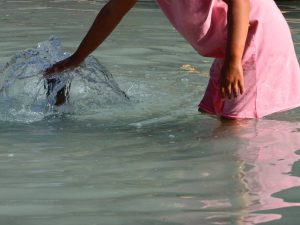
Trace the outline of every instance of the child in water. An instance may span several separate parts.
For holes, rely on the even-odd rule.
[[[194,48],[202,56],[215,58],[210,71],[210,79],[204,96],[199,105],[199,111],[230,119],[243,118],[259,118],[272,113],[290,109],[300,106],[300,70],[289,28],[283,16],[273,0],[155,0],[171,23],[177,30]],[[110,0],[99,13],[87,34],[74,54],[68,58],[55,64],[46,70],[46,75],[51,77],[51,74],[60,72],[66,69],[71,69],[76,67],[109,36],[125,14],[134,6],[137,0]]]

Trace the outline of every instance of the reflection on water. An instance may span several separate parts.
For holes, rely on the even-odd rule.
[[[294,169],[299,167],[300,159],[300,123],[293,123],[284,121],[266,120],[262,120],[256,121],[251,120],[247,121],[243,121],[223,123],[218,126],[210,133],[203,135],[202,130],[199,139],[201,142],[209,136],[217,141],[210,150],[223,149],[223,157],[226,158],[230,155],[236,159],[235,171],[232,171],[232,175],[235,181],[235,186],[232,186],[232,192],[225,188],[223,198],[215,199],[201,199],[202,206],[197,213],[188,215],[189,222],[185,222],[187,218],[181,214],[169,217],[170,221],[186,224],[235,224],[240,225],[263,224],[288,224],[292,225],[297,224],[299,219],[298,214],[292,214],[300,210],[300,199],[296,197],[300,189],[300,175],[299,171]],[[205,219],[201,219],[200,212],[209,212]],[[185,196],[184,199],[192,199],[193,197]],[[211,175],[202,171],[207,177]],[[199,194],[204,190],[199,189]],[[290,191],[294,194],[289,195]]]
[[[219,129],[223,135],[238,139],[241,144],[238,148],[236,153],[239,160],[239,167],[238,165],[239,174],[238,178],[241,186],[244,190],[240,194],[245,214],[241,216],[240,220],[237,224],[258,224],[281,219],[278,224],[296,224],[297,218],[282,218],[280,211],[272,212],[272,210],[277,210],[289,207],[296,207],[295,210],[299,210],[300,203],[299,199],[285,199],[279,193],[295,188],[300,189],[300,174],[293,174],[292,169],[300,159],[299,151],[300,147],[300,123],[293,123],[284,121],[262,120],[260,121],[242,121],[230,126],[226,125]]]

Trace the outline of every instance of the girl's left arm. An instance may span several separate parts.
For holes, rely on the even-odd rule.
[[[244,81],[242,63],[242,59],[243,55],[248,32],[249,24],[250,4],[250,0],[225,0],[228,5],[228,12],[227,16],[228,24],[228,33],[226,51],[225,56],[224,63],[220,77],[220,93],[223,99],[226,97],[231,98],[232,96],[237,97],[238,93],[243,94],[244,90]]]

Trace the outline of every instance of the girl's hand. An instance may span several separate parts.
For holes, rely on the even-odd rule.
[[[44,76],[49,77],[56,73],[59,73],[69,69],[73,69],[80,65],[80,61],[76,60],[74,56],[73,55],[63,60],[56,63],[50,67],[45,70],[44,75]]]
[[[244,81],[242,64],[240,62],[238,63],[234,63],[226,62],[225,60],[225,62],[222,69],[219,81],[220,89],[220,94],[223,99],[227,97],[231,100],[232,95],[236,98],[240,92],[240,94],[243,94],[244,90]]]
[[[243,95],[244,89],[244,81],[242,63],[242,59],[245,47],[249,26],[250,4],[250,0],[226,0],[228,7],[227,17],[228,25],[227,40],[224,64],[221,72],[220,79],[220,94],[222,98],[228,97],[230,99],[232,96],[237,97],[239,93]]]

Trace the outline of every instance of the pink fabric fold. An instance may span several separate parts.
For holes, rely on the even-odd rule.
[[[228,7],[225,1],[221,0],[157,0],[158,4],[171,23],[176,29],[194,48],[202,56],[217,58],[211,67],[209,84],[202,100],[199,105],[199,109],[214,114],[230,118],[259,118],[269,114],[294,108],[300,106],[300,70],[289,27],[280,11],[273,0],[250,0],[251,6],[248,35],[242,61],[244,73],[245,87],[245,93],[235,99],[221,99],[218,92],[218,82],[223,62],[227,38],[227,13]]]

